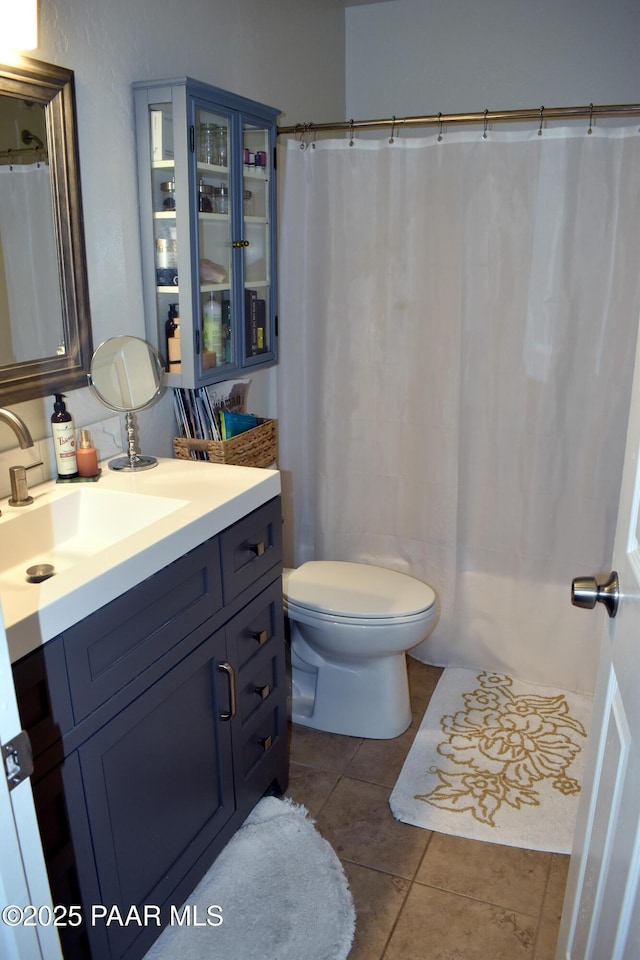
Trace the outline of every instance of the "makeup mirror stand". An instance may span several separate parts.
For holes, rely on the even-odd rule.
[[[128,449],[126,455],[109,461],[108,466],[110,469],[118,471],[122,470],[137,471],[151,468],[157,466],[157,459],[151,456],[139,454],[136,449],[135,436],[134,411],[127,410],[125,416],[125,428],[127,437]]]
[[[161,358],[153,346],[140,338],[129,336],[121,336],[105,340],[94,352],[88,377],[89,389],[96,398],[111,410],[124,413],[127,438],[127,454],[109,461],[108,468],[117,471],[140,471],[155,467],[158,461],[155,457],[139,454],[136,449],[134,413],[152,405],[161,394],[164,369]]]

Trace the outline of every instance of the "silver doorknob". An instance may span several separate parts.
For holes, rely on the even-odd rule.
[[[578,607],[589,609],[594,609],[596,602],[602,603],[606,608],[610,618],[614,618],[617,614],[619,599],[619,580],[617,572],[613,571],[606,582],[599,585],[594,577],[579,577],[574,579],[572,583],[571,598],[572,604]]]

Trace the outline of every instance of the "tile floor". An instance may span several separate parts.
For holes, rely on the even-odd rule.
[[[305,805],[321,834],[329,840],[342,862],[353,894],[357,916],[356,935],[348,960],[553,960],[569,860],[568,856],[496,845],[438,834],[396,821],[390,811],[387,801],[442,670],[409,659],[409,671],[413,718],[411,728],[393,741],[366,740],[319,732],[295,725],[291,727],[289,797]]]

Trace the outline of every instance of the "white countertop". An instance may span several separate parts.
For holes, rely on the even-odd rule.
[[[158,467],[139,472],[113,472],[102,462],[102,475],[97,482],[78,484],[49,482],[29,489],[35,504],[18,508],[8,506],[6,498],[0,502],[0,551],[2,547],[3,525],[37,506],[68,495],[79,490],[106,490],[185,501],[169,514],[84,559],[82,563],[71,567],[38,584],[25,581],[15,588],[2,586],[0,597],[11,661],[15,661],[104,605],[279,494],[281,489],[279,471],[173,459],[159,459]]]

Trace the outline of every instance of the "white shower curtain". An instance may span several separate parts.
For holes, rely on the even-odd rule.
[[[573,576],[610,568],[640,295],[640,135],[630,128],[512,132],[459,132],[417,139],[324,141],[312,146],[288,141],[283,178],[281,264],[280,466],[283,472],[290,563],[316,558],[351,559],[390,566],[428,581],[438,593],[442,616],[432,636],[412,653],[426,662],[507,671],[526,680],[589,692],[594,680],[602,618],[570,607],[570,582]]]
[[[0,166],[0,264],[4,263],[7,297],[8,318],[0,318],[0,328],[8,330],[8,342],[0,343],[0,365],[38,358],[53,357],[64,340],[61,311],[61,297],[49,165],[43,164]]]

